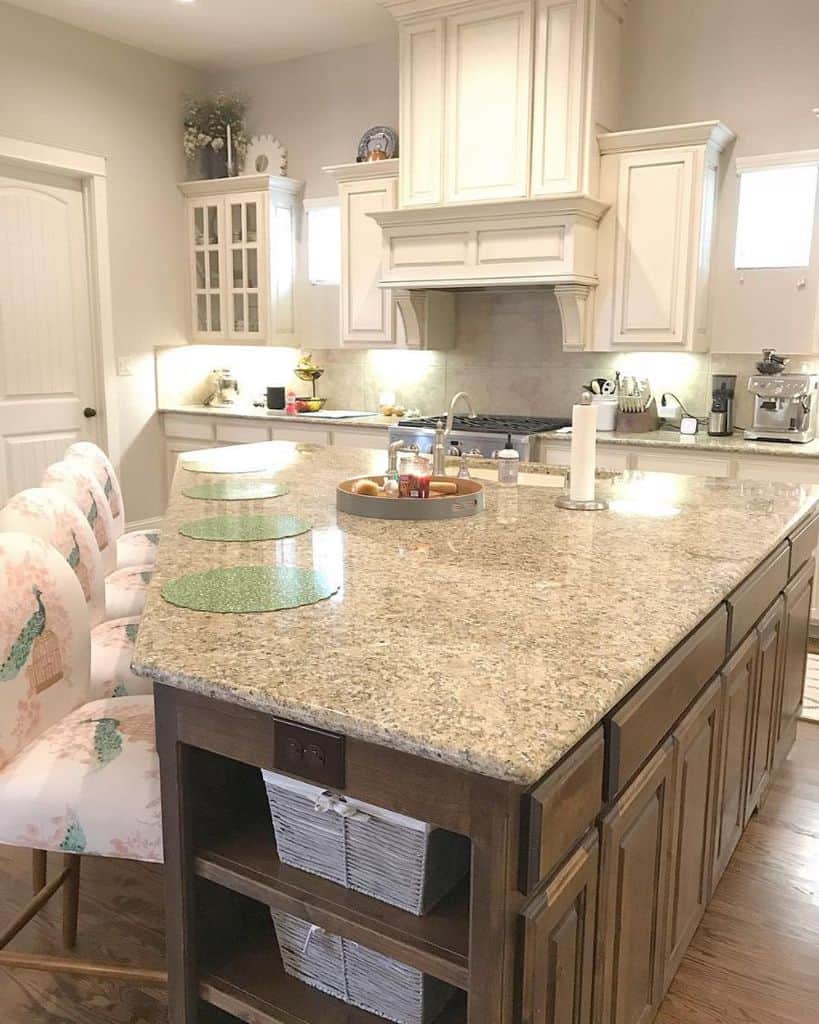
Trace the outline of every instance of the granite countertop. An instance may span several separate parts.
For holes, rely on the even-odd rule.
[[[623,474],[599,486],[612,500],[608,512],[574,513],[554,507],[555,486],[563,477],[523,466],[525,485],[506,489],[488,481],[486,512],[470,519],[432,523],[388,522],[354,517],[335,511],[335,488],[340,479],[383,470],[384,453],[272,442],[236,448],[236,459],[261,455],[270,469],[258,477],[288,484],[289,495],[266,501],[206,502],[183,497],[183,485],[227,478],[177,469],[155,572],[139,633],[134,665],[137,672],[173,686],[244,705],[524,785],[537,781],[680,641],[778,544],[815,502],[819,488],[754,480],[737,481],[651,473]],[[167,580],[210,567],[278,563],[326,571],[341,587],[332,599],[307,607],[265,614],[224,615],[186,611],[164,602],[159,591]],[[181,521],[213,514],[251,512],[297,513],[313,521],[313,532],[286,541],[230,544],[187,539],[177,533]]]
[[[819,439],[805,444],[786,442],[758,441],[746,440],[740,431],[726,437],[712,437],[702,430],[695,435],[682,435],[676,430],[660,430],[641,433],[597,432],[598,444],[609,444],[621,446],[658,447],[683,451],[748,454],[814,458],[819,457]],[[537,435],[541,443],[557,441],[567,443],[571,441],[571,433],[550,432]]]
[[[248,406],[225,406],[219,407],[199,405],[182,405],[180,406],[162,406],[157,410],[161,413],[213,416],[262,421],[280,421],[291,423],[308,424],[312,423],[326,426],[343,427],[363,427],[388,429],[399,422],[397,418],[372,415],[341,419],[315,414],[288,415],[282,412],[272,412],[263,408]]]

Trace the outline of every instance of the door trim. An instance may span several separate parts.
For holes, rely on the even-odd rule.
[[[98,439],[118,470],[121,452],[120,446],[111,284],[106,159],[100,156],[0,135],[0,161],[11,166],[54,172],[81,183],[86,232],[93,361],[99,398],[98,417]]]

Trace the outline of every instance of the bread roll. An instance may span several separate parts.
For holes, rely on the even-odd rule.
[[[430,483],[430,490],[437,492],[440,494],[451,495],[457,494],[458,490],[458,484],[454,481],[445,481],[433,479]]]
[[[373,480],[367,479],[360,479],[355,482],[352,487],[352,492],[359,495],[376,496],[379,494],[379,487]]]

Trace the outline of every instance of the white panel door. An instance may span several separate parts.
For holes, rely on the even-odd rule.
[[[455,203],[527,196],[528,186],[532,43],[532,4],[527,2],[500,3],[450,16],[446,28],[446,98],[445,137],[446,201]]]
[[[583,72],[583,56],[585,32],[585,20],[576,0],[537,0],[536,11],[531,194],[535,196],[578,191],[582,161],[581,116],[584,89]]]
[[[97,440],[97,420],[83,415],[85,408],[95,417],[98,404],[92,341],[83,196],[79,185],[33,171],[4,176],[0,170],[0,503],[22,488],[38,485],[47,464],[60,458],[69,444],[78,439]]]
[[[442,200],[443,188],[442,147],[444,99],[444,19],[437,19],[429,22],[413,23],[401,27],[400,89],[401,165],[400,182],[402,206],[439,204]]]
[[[341,345],[378,342],[387,345],[396,345],[395,309],[390,290],[379,288],[382,269],[382,230],[369,214],[395,209],[397,201],[397,179],[390,177],[351,182],[341,185],[342,232]]]
[[[621,161],[616,214],[615,299],[613,345],[685,347],[688,343],[689,285],[692,249],[698,239],[694,217],[694,152],[680,148],[636,153],[624,156]]]

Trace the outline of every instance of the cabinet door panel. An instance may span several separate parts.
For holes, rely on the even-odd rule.
[[[758,637],[753,631],[725,666],[722,675],[722,727],[714,854],[713,886],[718,883],[742,834],[745,820],[745,799],[748,769],[751,728],[756,680]]]
[[[571,0],[538,0],[536,7],[531,195],[542,195],[576,191],[579,187],[581,152],[581,112],[583,93],[582,63],[585,26],[579,5]]]
[[[785,625],[783,641],[782,674],[776,719],[776,732],[773,758],[774,766],[779,766],[787,756],[795,739],[796,725],[801,709],[804,687],[808,635],[810,623],[815,567],[814,561],[809,561],[791,581],[785,589]]]
[[[445,147],[446,202],[462,202],[526,196],[528,186],[529,128],[532,3],[517,1],[451,16],[447,19]]]
[[[401,99],[401,206],[441,203],[443,189],[442,151],[444,96],[444,23],[441,18],[429,22],[401,25],[400,87]]]
[[[596,1020],[611,1024],[645,1024],[653,1018],[662,995],[665,933],[668,905],[668,875],[672,818],[673,743],[670,737],[603,820],[598,941],[598,969],[595,982]]]
[[[596,829],[589,832],[581,845],[562,868],[524,911],[523,1020],[528,1024],[590,1024],[595,926],[598,880],[598,838]]]
[[[636,153],[622,158],[616,215],[617,225],[614,345],[657,345],[685,347],[687,340],[689,266],[695,232],[692,223],[693,209],[694,155],[691,151],[678,149]]]
[[[669,985],[704,913],[709,899],[713,848],[715,799],[717,782],[721,699],[721,681],[716,678],[673,732],[672,737],[675,749],[673,837],[666,948],[665,987]]]
[[[396,178],[389,178],[346,184],[341,189],[342,213],[342,238],[341,343],[370,342],[395,343],[395,316],[391,293],[377,286],[381,276],[382,258],[381,229],[368,214],[394,209],[396,204]]]
[[[769,781],[775,728],[774,717],[777,698],[783,644],[784,622],[784,598],[780,597],[756,627],[759,640],[758,660],[754,709],[750,739],[750,755],[745,816],[746,824],[756,808]]]
[[[191,297],[192,305],[192,337],[196,340],[219,340],[227,337],[227,323],[223,300],[224,292],[222,283],[224,278],[223,256],[224,248],[224,205],[220,196],[188,202],[188,229]]]

